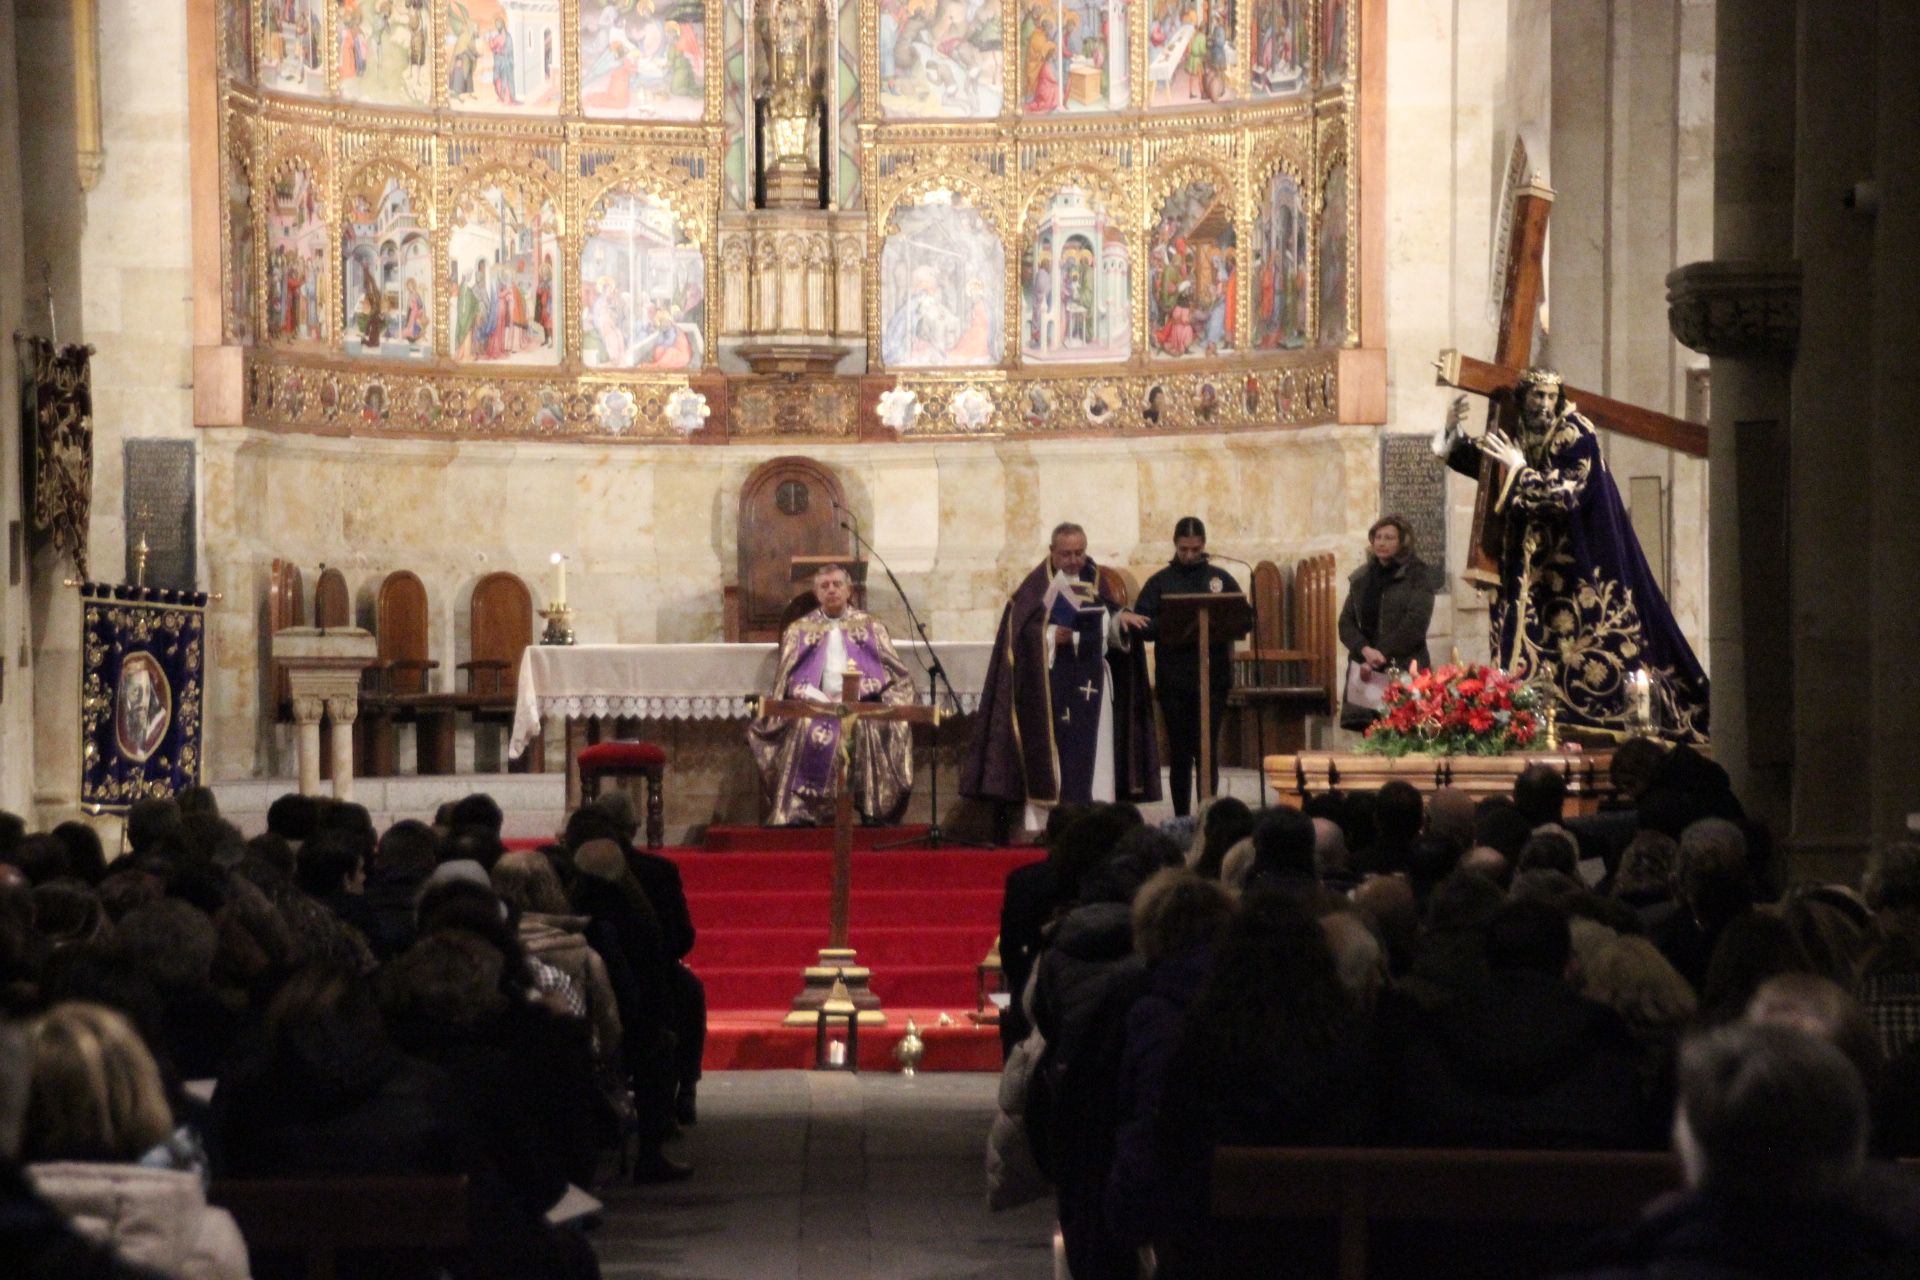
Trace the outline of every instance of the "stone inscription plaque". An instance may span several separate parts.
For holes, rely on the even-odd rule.
[[[197,524],[195,442],[188,440],[132,440],[125,442],[125,501],[126,579],[133,581],[136,548],[144,534],[148,546],[145,585],[180,590],[194,590],[197,576],[196,546]]]
[[[1416,554],[1428,565],[1444,571],[1448,564],[1445,497],[1446,465],[1432,454],[1426,434],[1386,434],[1380,440],[1380,514],[1397,514],[1407,521],[1413,531]],[[1450,592],[1451,573],[1436,574],[1441,592]]]

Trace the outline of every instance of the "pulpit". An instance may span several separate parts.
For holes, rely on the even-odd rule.
[[[363,672],[378,660],[377,641],[370,632],[357,628],[290,627],[274,633],[271,644],[273,666],[285,675],[297,731],[299,791],[304,795],[320,794],[322,720],[329,722],[331,771],[335,799],[352,799],[353,763],[352,739]]]

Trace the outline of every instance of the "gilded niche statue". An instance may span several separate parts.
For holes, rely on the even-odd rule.
[[[829,38],[821,0],[766,0],[756,8],[755,21],[759,71],[755,91],[762,124],[761,162],[767,207],[820,207],[820,131],[823,126]]]

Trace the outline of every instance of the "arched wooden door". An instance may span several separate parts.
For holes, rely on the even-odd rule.
[[[792,559],[797,556],[854,555],[851,535],[840,527],[846,498],[838,478],[822,464],[803,456],[791,455],[770,460],[751,472],[741,491],[738,527],[738,579],[739,625],[737,639],[744,641],[778,640],[786,607],[805,586],[792,582]]]

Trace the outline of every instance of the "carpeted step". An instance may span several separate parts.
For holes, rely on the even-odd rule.
[[[972,851],[856,852],[850,861],[853,888],[887,890],[1002,889],[1008,872],[1037,858],[1031,851],[976,852]],[[689,894],[716,891],[814,889],[830,887],[833,862],[831,852],[758,851],[725,853],[697,852],[671,854]]]
[[[849,921],[851,927],[928,925],[949,926],[975,921],[987,930],[988,941],[997,930],[1002,893],[997,889],[942,893],[918,891],[856,891],[849,899]],[[688,894],[689,905],[696,929],[816,927],[824,931],[830,919],[831,892],[824,889]]]
[[[884,1005],[898,1005],[949,1010],[957,1018],[975,1006],[977,981],[974,966],[963,965],[894,966],[874,971],[871,986]],[[710,1008],[732,1010],[788,1007],[801,987],[801,966],[697,967],[705,984]]]
[[[782,827],[715,825],[706,828],[703,847],[710,852],[739,851],[767,852],[829,851],[833,848],[835,832],[832,827]],[[925,823],[902,826],[855,827],[852,832],[854,850],[866,850],[898,842],[922,839],[930,829]]]
[[[955,927],[937,927],[922,925],[883,927],[850,926],[850,944],[858,951],[861,962],[877,969],[902,965],[974,965],[983,957],[993,938],[993,927],[973,924]],[[705,929],[699,933],[697,945],[688,961],[696,969],[811,963],[826,939],[824,927],[757,929]]]

